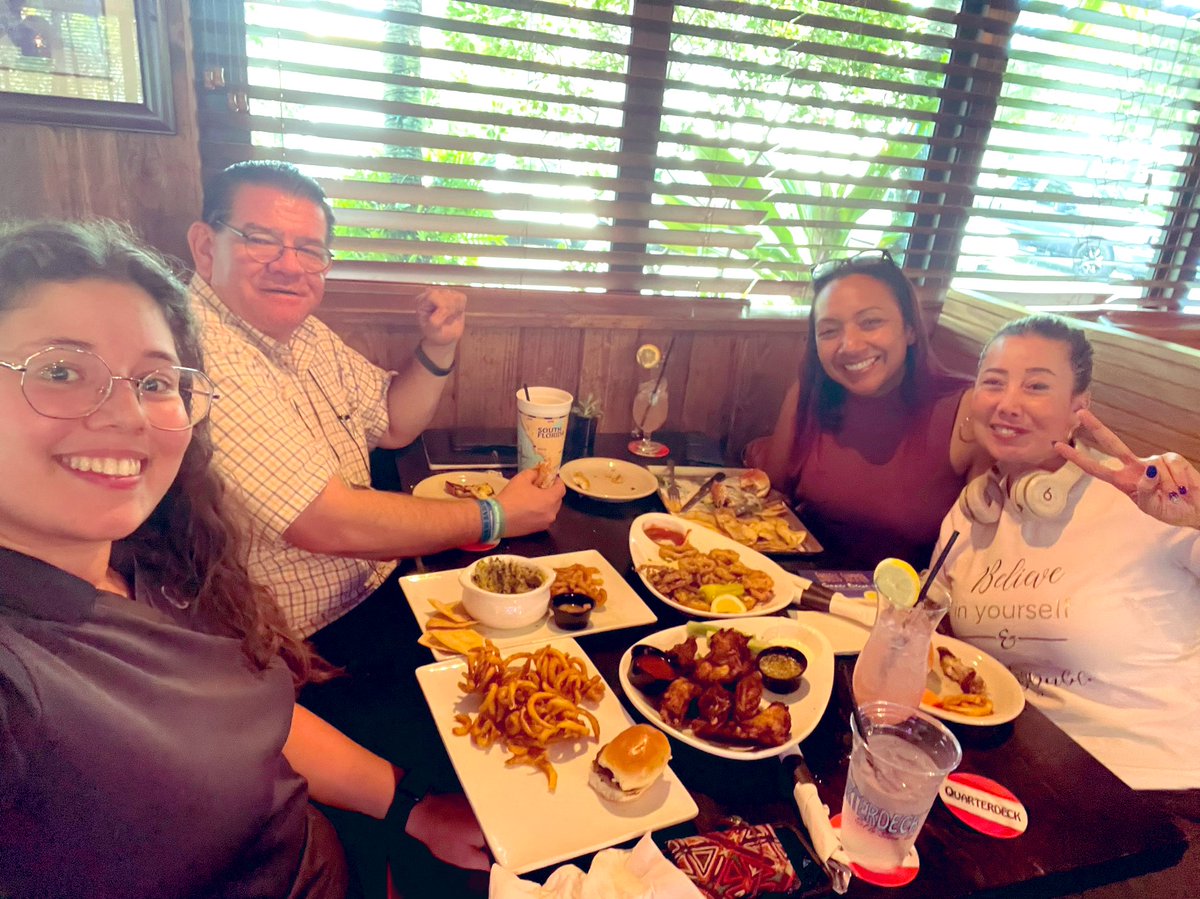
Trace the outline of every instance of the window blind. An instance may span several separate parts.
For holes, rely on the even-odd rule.
[[[815,262],[881,245],[905,256],[909,271],[937,286],[964,272],[978,279],[1038,280],[1121,279],[1161,290],[1183,271],[1196,240],[1194,191],[1200,91],[1200,6],[987,2],[983,0],[724,2],[720,0],[592,0],[585,2],[414,0],[196,0],[192,8],[201,91],[202,151],[207,172],[243,158],[288,159],[322,182],[337,209],[336,271],[343,276],[476,285],[792,301]]]

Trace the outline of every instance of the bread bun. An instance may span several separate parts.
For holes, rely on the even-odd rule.
[[[650,788],[664,771],[671,756],[669,742],[663,734],[652,726],[642,724],[628,728],[599,750],[593,763],[588,783],[602,798],[616,802],[632,801]]]
[[[771,486],[770,479],[766,472],[759,469],[750,469],[739,476],[738,486],[744,491],[759,497],[764,497],[769,493]]]

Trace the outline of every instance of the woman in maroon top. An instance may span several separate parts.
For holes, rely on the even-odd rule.
[[[870,569],[885,556],[902,557],[918,567],[926,566],[943,518],[974,469],[987,466],[976,445],[961,439],[971,431],[963,426],[971,380],[945,371],[932,355],[913,287],[888,252],[880,250],[817,266],[813,273],[814,302],[809,321],[808,341],[797,384],[787,393],[774,433],[747,448],[747,461],[765,470],[802,507],[801,514],[830,555],[843,565]]]
[[[481,834],[462,796],[423,796],[402,773],[295,704],[295,688],[313,673],[313,662],[269,595],[248,579],[227,497],[213,470],[206,418],[213,399],[182,287],[164,266],[114,225],[39,224],[0,230],[0,676],[0,896],[107,896],[341,897],[348,887],[345,857],[329,823],[307,802],[310,798],[405,829],[443,860],[465,867],[487,868]]]

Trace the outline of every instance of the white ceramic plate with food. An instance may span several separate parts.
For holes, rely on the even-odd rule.
[[[545,773],[530,766],[505,767],[508,751],[498,743],[485,750],[474,745],[469,737],[454,735],[456,714],[477,712],[479,697],[465,697],[459,685],[467,663],[460,657],[418,667],[415,673],[452,763],[496,861],[518,874],[554,864],[695,818],[698,808],[670,767],[642,797],[621,804],[605,801],[587,785],[592,763],[600,747],[633,723],[608,684],[598,705],[581,705],[598,718],[600,739],[552,745],[548,755],[557,772],[557,791],[550,793]],[[554,647],[584,662],[590,676],[598,672],[574,639],[562,638],[551,642]]]
[[[754,469],[723,467],[677,466],[674,470],[680,505],[686,504],[712,475],[719,471],[726,473],[725,485],[730,505],[722,510],[735,513],[740,524],[750,527],[754,533],[741,542],[759,551],[779,555],[803,555],[823,552],[823,547],[787,504],[787,496],[772,486],[764,498],[756,493],[754,483],[743,484],[742,478],[753,473],[765,479],[765,473]],[[689,511],[688,517],[727,535],[733,535],[715,519],[716,508],[711,493]],[[653,465],[646,467],[659,481],[658,495],[667,511],[673,511],[667,485],[670,472],[667,466]],[[767,525],[777,520],[782,521],[793,535],[804,534],[799,543],[784,541]],[[764,506],[774,506],[778,514],[764,514]]]
[[[607,597],[605,603],[594,610],[586,627],[572,632],[575,636],[655,623],[657,617],[612,565],[595,549],[538,557],[537,561],[552,569],[566,567],[577,564],[596,569]],[[450,606],[461,601],[462,590],[459,580],[460,569],[400,577],[399,582],[422,633],[426,631],[429,620],[437,613],[430,600],[435,599]],[[557,627],[548,614],[538,622],[525,628],[509,630],[495,629],[476,624],[473,629],[503,649],[532,642],[544,642],[568,633]],[[436,658],[448,658],[450,654],[432,650]]]
[[[651,496],[658,488],[658,480],[644,467],[623,460],[599,457],[589,457],[572,460],[561,467],[560,475],[567,487],[584,496],[604,502],[627,502]]]
[[[1009,722],[1020,714],[1025,704],[1024,692],[1014,675],[998,660],[968,643],[942,634],[934,634],[932,641],[934,652],[941,647],[948,649],[965,665],[976,670],[983,679],[993,706],[992,714],[976,716],[966,715],[923,702],[920,709],[944,720],[964,725],[989,726]],[[940,665],[937,670],[929,672],[926,687],[940,698],[961,693],[960,686],[940,672]]]
[[[835,655],[857,655],[862,649],[870,633],[870,628],[858,622],[824,612],[809,610],[790,610],[787,614],[791,619],[821,632],[829,641]]]
[[[778,701],[787,705],[791,718],[790,738],[783,745],[766,747],[744,747],[721,743],[695,736],[688,730],[679,729],[666,723],[649,697],[631,684],[628,677],[634,647],[626,651],[620,662],[619,671],[620,682],[627,698],[651,723],[682,742],[712,755],[735,760],[754,760],[778,756],[797,745],[815,729],[826,709],[832,692],[834,669],[834,654],[827,638],[817,630],[786,618],[772,618],[753,617],[719,622],[721,627],[729,627],[767,642],[778,641],[801,649],[809,662],[798,691],[784,697],[764,690],[763,703]],[[639,642],[667,651],[688,638],[687,626],[683,625],[650,635]],[[699,637],[697,641],[700,656],[707,652],[707,638]]]
[[[643,582],[654,595],[667,605],[693,617],[720,619],[769,614],[786,608],[792,599],[794,587],[789,575],[775,562],[763,555],[699,524],[664,513],[647,513],[635,519],[631,524],[629,538],[631,559]],[[702,553],[720,549],[735,552],[746,569],[764,572],[772,581],[771,596],[747,610],[725,614],[687,605],[665,595],[654,586],[641,567],[648,564],[677,567],[677,563],[663,559],[658,553],[659,545],[647,534],[646,527],[684,534],[690,544]]]
[[[486,498],[472,494],[470,488],[486,485],[491,488],[493,496],[501,491],[508,483],[507,479],[493,471],[469,470],[471,471],[449,471],[436,474],[424,479],[413,488],[412,493],[414,497],[429,499],[452,499],[456,496],[445,488],[447,483],[470,495],[460,498]]]

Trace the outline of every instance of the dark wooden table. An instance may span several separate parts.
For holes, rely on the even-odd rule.
[[[1011,789],[1028,808],[1029,827],[1021,837],[1009,840],[993,839],[966,828],[937,800],[916,843],[921,856],[921,873],[902,893],[908,896],[1053,896],[1135,876],[1174,864],[1187,844],[1179,829],[1145,797],[1127,787],[1033,707],[1029,706],[1013,723],[992,727],[951,726],[962,743],[964,755],[959,770],[989,776]],[[627,647],[648,634],[687,620],[646,592],[631,566],[627,542],[629,523],[640,513],[662,510],[657,497],[623,504],[598,503],[569,491],[560,515],[547,533],[503,541],[497,551],[534,556],[593,548],[599,550],[644,598],[660,618],[656,625],[580,637],[581,645],[637,721],[639,717],[621,691],[617,665]],[[799,823],[788,773],[777,759],[741,763],[718,758],[674,741],[672,767],[701,807],[697,820],[670,830],[669,836],[687,835],[719,827],[733,815],[752,823]],[[839,658],[835,693],[818,728],[801,746],[825,802],[835,813],[840,809],[849,749],[848,718],[850,706],[849,679],[853,658]],[[396,454],[396,471],[406,491],[430,473],[419,445]],[[445,570],[466,566],[475,556],[454,551],[409,562],[417,570]],[[600,435],[596,454],[642,462],[625,452],[626,437]],[[775,557],[793,570],[836,566],[836,560],[808,557]],[[895,891],[875,888],[855,878],[849,897],[895,896]],[[525,875],[541,881],[549,871]],[[1179,895],[1187,895],[1190,886],[1181,884]]]

